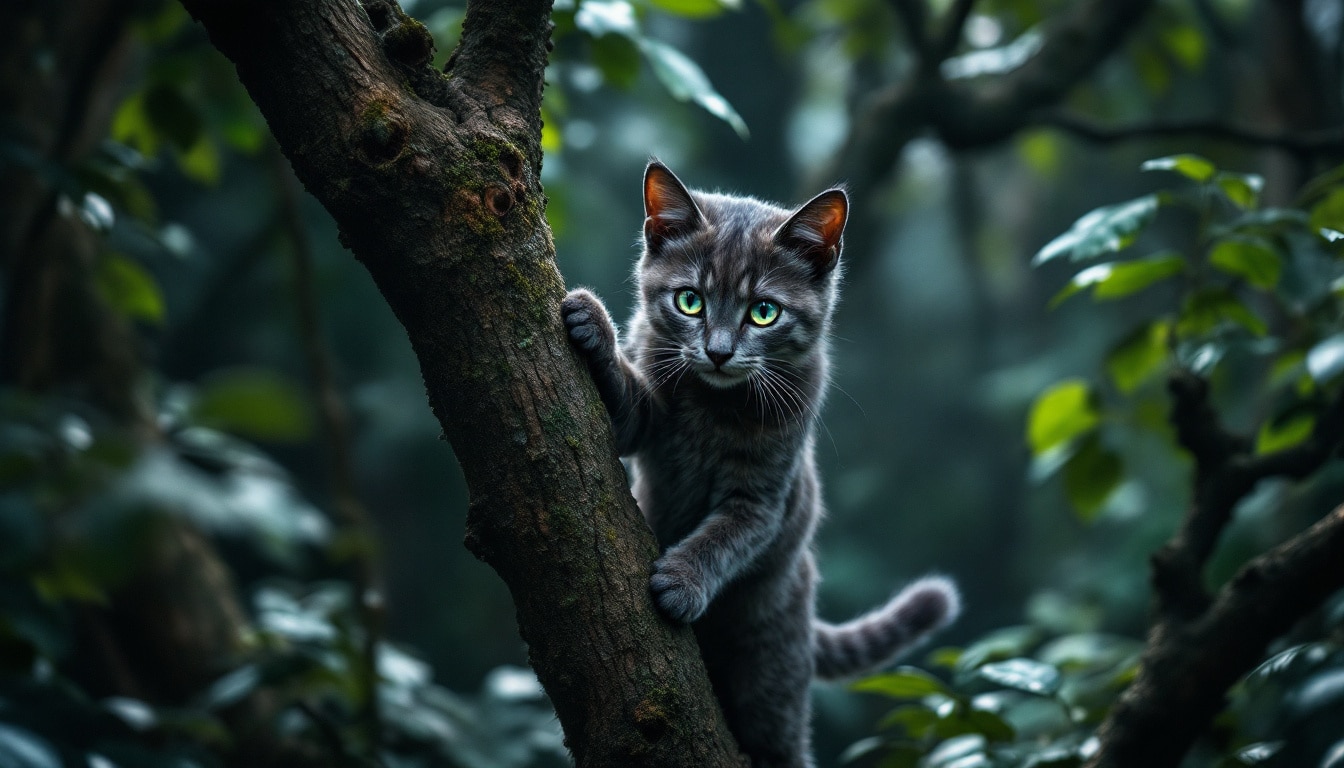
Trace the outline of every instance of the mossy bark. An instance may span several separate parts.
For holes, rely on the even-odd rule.
[[[540,180],[540,99],[549,40],[549,1],[469,2],[461,43],[445,75],[428,67],[431,42],[425,29],[388,0],[182,1],[236,68],[302,182],[336,219],[344,244],[364,263],[406,330],[420,362],[431,405],[462,466],[471,495],[466,545],[495,568],[510,587],[534,667],[557,709],[569,746],[579,766],[718,766],[743,764],[718,711],[691,633],[656,616],[646,584],[656,547],[626,487],[605,412],[563,333],[557,309],[565,287],[557,271]]]

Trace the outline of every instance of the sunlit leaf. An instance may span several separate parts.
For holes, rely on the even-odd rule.
[[[1145,324],[1134,330],[1109,351],[1105,360],[1105,367],[1112,380],[1121,392],[1129,394],[1164,369],[1170,355],[1171,322],[1165,320],[1156,320]]]
[[[1091,632],[1061,636],[1051,641],[1039,650],[1037,659],[1061,669],[1103,669],[1111,667],[1141,650],[1143,644],[1127,637]]]
[[[191,410],[193,420],[201,425],[259,440],[280,441],[294,441],[306,439],[312,430],[312,416],[309,401],[303,390],[287,378],[268,370],[256,368],[237,368],[216,373],[204,382]]]
[[[1259,765],[1268,761],[1283,748],[1284,742],[1261,742],[1248,745],[1237,751],[1235,758],[1238,764],[1245,766]]]
[[[864,756],[875,752],[885,746],[886,740],[879,737],[866,737],[855,742],[843,751],[839,757],[839,762],[843,764],[853,762]]]
[[[1309,223],[1312,230],[1329,229],[1340,231],[1344,231],[1344,187],[1338,187],[1334,189],[1312,208]]]
[[[574,17],[575,26],[595,37],[613,33],[633,37],[639,36],[638,23],[633,6],[623,0],[585,0],[579,7]]]
[[[649,61],[658,78],[673,96],[679,100],[692,100],[711,114],[727,122],[741,138],[746,139],[749,134],[746,124],[732,106],[716,91],[699,65],[674,48],[659,41],[643,38],[639,42],[639,47]]]
[[[1267,419],[1262,425],[1257,435],[1256,452],[1260,454],[1267,454],[1293,447],[1307,440],[1312,435],[1316,422],[1315,416],[1307,413],[1297,413],[1280,420]]]
[[[1120,456],[1108,448],[1093,434],[1064,466],[1064,486],[1066,494],[1077,516],[1086,523],[1092,521],[1123,479],[1123,464]]]
[[[1188,178],[1201,183],[1212,178],[1217,169],[1213,163],[1205,158],[1194,154],[1179,154],[1145,161],[1140,167],[1141,171],[1163,170],[1176,172]]]
[[[1315,381],[1322,384],[1327,383],[1344,371],[1344,333],[1339,333],[1326,338],[1315,345],[1308,351],[1306,358],[1307,370]]]
[[[64,764],[53,746],[47,740],[27,729],[14,725],[0,723],[0,765],[9,768],[61,768]]]
[[[1041,130],[1025,131],[1016,141],[1017,152],[1032,169],[1044,176],[1053,175],[1061,167],[1061,140],[1049,131]]]
[[[948,692],[945,685],[938,679],[921,670],[911,667],[902,667],[894,671],[865,678],[852,684],[851,689],[855,691],[880,694],[891,698],[902,699],[921,698],[931,694]]]
[[[963,651],[959,648],[953,647],[942,647],[934,650],[929,653],[926,658],[928,664],[948,668],[952,668],[956,667]]]
[[[1066,257],[1074,261],[1086,260],[1110,253],[1118,252],[1130,246],[1141,232],[1154,217],[1160,205],[1158,195],[1147,195],[1128,202],[1095,209],[1076,221],[1068,231],[1053,240],[1038,252],[1033,259],[1033,265],[1038,265],[1057,258]]]
[[[114,114],[110,131],[112,138],[116,141],[133,147],[143,157],[153,157],[157,152],[160,140],[145,111],[143,92],[137,92],[126,98],[118,107]]]
[[[1166,24],[1161,27],[1162,40],[1168,52],[1188,70],[1197,71],[1201,69],[1207,52],[1207,43],[1199,27],[1193,24],[1183,23],[1179,24]]]
[[[176,155],[179,167],[185,175],[201,184],[213,185],[218,182],[220,175],[221,161],[216,143],[205,136],[203,136],[185,152],[180,152]]]
[[[730,8],[735,10],[741,8],[741,0],[649,0],[650,4],[654,7],[672,14],[689,18],[707,18],[716,16]]]
[[[980,734],[968,734],[948,739],[929,753],[922,765],[926,768],[990,768],[993,764],[984,753],[986,739]]]
[[[1161,281],[1182,273],[1185,267],[1184,259],[1180,255],[1167,252],[1128,262],[1113,262],[1095,265],[1082,270],[1051,300],[1050,307],[1054,308],[1068,298],[1088,288],[1092,288],[1094,300],[1113,300],[1131,295]]]
[[[996,684],[1035,695],[1049,696],[1058,691],[1062,681],[1059,671],[1051,665],[1028,658],[1016,658],[982,665],[977,671],[980,676]]]
[[[1258,201],[1264,182],[1263,177],[1256,174],[1242,174],[1226,172],[1221,172],[1216,175],[1214,182],[1232,204],[1242,209],[1254,208]]]
[[[1037,398],[1028,417],[1027,439],[1033,453],[1037,455],[1095,429],[1100,420],[1089,385],[1081,379],[1070,379],[1058,383],[1048,389]]]
[[[1211,264],[1222,271],[1244,278],[1249,284],[1262,289],[1272,289],[1278,283],[1282,269],[1282,261],[1278,253],[1267,243],[1257,239],[1240,237],[1221,240],[1212,249],[1209,258]]]
[[[1022,625],[1002,628],[991,632],[967,647],[958,661],[957,666],[960,670],[971,670],[989,662],[1021,656],[1027,653],[1040,642],[1041,634],[1039,628]]]
[[[165,312],[164,300],[157,283],[147,270],[137,262],[119,254],[108,254],[98,261],[96,282],[100,292],[114,310],[130,318],[156,324],[162,323]]]
[[[261,668],[255,664],[245,664],[219,678],[207,689],[202,698],[202,705],[209,709],[217,709],[227,707],[240,701],[252,693],[262,682]]]

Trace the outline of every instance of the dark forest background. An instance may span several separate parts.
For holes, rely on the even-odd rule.
[[[1215,591],[1251,560],[1324,517],[1344,499],[1339,443],[1344,336],[1344,3],[1327,0],[979,0],[571,0],[559,3],[543,109],[547,214],[566,284],[592,286],[623,319],[630,306],[643,165],[655,155],[692,185],[794,204],[841,180],[854,200],[834,343],[834,383],[818,445],[829,513],[818,539],[821,614],[839,621],[880,603],[905,581],[930,571],[952,575],[964,589],[965,616],[899,671],[858,685],[815,687],[818,765],[1077,766],[1096,750],[1093,733],[1136,672],[1155,604],[1150,559],[1202,498],[1200,451],[1181,415],[1215,413],[1247,463],[1314,450],[1303,464],[1266,466],[1233,496],[1195,575]],[[229,64],[177,2],[10,2],[0,14],[0,262],[5,271],[0,422],[0,767],[261,764],[249,744],[286,764],[521,766],[564,764],[560,730],[528,665],[509,594],[497,576],[461,546],[468,501],[401,326],[320,205],[303,192]],[[1344,598],[1313,602],[1232,686],[1228,706],[1201,733],[1185,765],[1344,766]],[[441,66],[459,37],[463,7],[433,0],[400,3],[432,33]],[[191,643],[204,626],[235,628],[226,641]]]

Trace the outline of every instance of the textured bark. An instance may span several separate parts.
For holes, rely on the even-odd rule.
[[[565,288],[556,267],[540,181],[540,99],[549,38],[549,1],[469,3],[461,41],[446,75],[428,68],[433,45],[426,30],[387,0],[312,0],[266,1],[182,0],[237,70],[302,182],[336,219],[343,241],[366,266],[407,332],[420,362],[431,405],[462,466],[470,492],[467,546],[496,569],[510,587],[534,668],[556,707],[569,746],[579,766],[716,766],[742,763],[715,703],[691,633],[659,619],[648,596],[649,567],[657,549],[626,487],[625,474],[614,453],[607,415],[563,333],[557,310]]]

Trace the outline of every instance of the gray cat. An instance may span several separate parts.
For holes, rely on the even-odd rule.
[[[715,691],[734,736],[755,768],[812,766],[809,743],[809,681],[814,677],[849,677],[880,665],[956,617],[960,598],[951,580],[930,576],[910,584],[883,607],[838,627],[814,618],[815,565],[810,542],[823,509],[813,454],[815,428],[828,380],[827,339],[839,281],[838,263],[849,201],[841,188],[828,190],[793,212],[751,198],[689,191],[665,166],[653,161],[644,174],[644,250],[637,269],[639,304],[623,346],[603,303],[587,289],[569,292],[561,310],[572,342],[583,355],[613,422],[620,453],[633,458],[634,494],[662,549],[649,582],[656,605],[669,619],[692,624]]]

